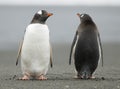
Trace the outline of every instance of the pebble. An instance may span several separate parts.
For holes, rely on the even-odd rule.
[[[69,85],[66,85],[65,88],[69,88]]]

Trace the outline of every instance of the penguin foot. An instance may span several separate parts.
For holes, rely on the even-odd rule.
[[[95,79],[95,76],[91,76],[90,79]]]
[[[48,80],[46,79],[48,78],[43,75],[40,76],[36,79],[41,80]]]
[[[21,78],[18,79],[20,80],[29,80],[29,77],[26,75],[25,75]]]
[[[74,79],[85,79],[81,76],[74,76]],[[95,79],[95,76],[91,76],[86,79]]]
[[[77,76],[72,77],[75,79],[79,79],[79,77]]]

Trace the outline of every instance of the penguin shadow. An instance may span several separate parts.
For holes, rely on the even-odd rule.
[[[20,78],[20,75],[12,75],[8,78],[4,79],[6,80],[10,80],[23,81],[57,81],[61,80],[72,81],[97,81],[95,82],[100,81],[120,81],[120,78],[116,78],[106,77],[107,78],[103,77],[97,77],[94,79],[87,79],[73,78],[75,77],[70,75],[73,75],[69,73],[65,73],[63,74],[47,74],[48,79],[46,80],[39,80],[32,78],[29,80],[22,80],[18,79]]]

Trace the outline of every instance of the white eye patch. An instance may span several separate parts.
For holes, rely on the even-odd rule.
[[[40,11],[36,12],[41,15],[42,13],[41,9]]]
[[[83,13],[80,17],[82,17],[80,18],[84,17],[84,15]]]

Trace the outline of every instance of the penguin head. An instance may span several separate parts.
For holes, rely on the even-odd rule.
[[[34,16],[31,22],[32,23],[38,23],[45,24],[46,21],[48,17],[52,16],[54,14],[50,13],[49,13],[45,10],[41,10],[37,12]]]
[[[92,18],[87,14],[81,14],[77,13],[78,17],[79,17],[81,22],[90,21],[92,21]]]

